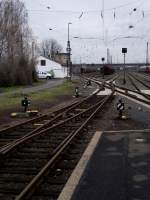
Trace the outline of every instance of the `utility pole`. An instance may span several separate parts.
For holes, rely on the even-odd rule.
[[[101,15],[103,23],[103,40],[105,40],[105,5],[104,0],[102,0],[102,11]]]
[[[68,26],[68,36],[67,47],[66,51],[67,49],[67,77],[71,80],[72,73],[71,64],[71,58],[70,60],[71,52],[70,44],[69,31],[69,25],[73,23],[70,23],[69,21]],[[70,75],[70,79],[69,77]]]
[[[34,59],[34,58],[35,54],[34,56],[35,52],[35,43],[36,42],[32,41],[32,59]]]
[[[147,42],[146,57],[146,64],[148,67],[149,59],[149,55],[148,57],[149,53],[149,43]]]
[[[109,64],[110,60],[110,55],[109,48],[107,48],[107,64]]]
[[[111,63],[110,61],[111,65],[113,61],[112,58],[112,54],[111,57]]]
[[[122,52],[124,55],[124,71],[123,80],[123,84],[126,84],[125,73],[125,56],[127,52],[127,48],[122,48]]]

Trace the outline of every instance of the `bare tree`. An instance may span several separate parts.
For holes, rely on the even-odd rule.
[[[28,25],[28,15],[24,3],[19,0],[1,0],[0,5],[0,60],[0,76],[5,75],[0,81],[1,86],[2,85],[7,85],[20,84],[31,84],[32,82],[32,71],[34,71],[34,66],[32,67],[31,63],[35,63],[33,61],[33,56],[31,59],[31,51],[32,35]]]
[[[40,46],[41,46],[40,49],[40,51],[41,55],[42,55],[49,58],[53,60],[55,60],[55,55],[60,52],[62,51],[62,47],[56,40],[52,39],[46,39],[44,40],[43,40]]]

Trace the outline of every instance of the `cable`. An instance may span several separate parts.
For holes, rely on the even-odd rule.
[[[77,11],[69,10],[50,10],[50,9],[46,11],[47,10],[32,10],[28,9],[29,12],[47,12],[52,13],[50,12],[55,12],[60,13],[58,12],[67,13],[76,13],[74,14],[79,13],[84,13],[82,14],[87,13],[93,13],[91,12],[95,13],[99,13],[102,11],[100,10],[89,10],[85,11],[81,10]],[[104,9],[104,13],[106,11],[111,11],[112,10],[126,7],[136,3],[136,2],[140,2],[142,0],[136,0],[130,3],[125,4],[111,8],[107,9]],[[143,4],[143,3],[144,2],[140,3]]]

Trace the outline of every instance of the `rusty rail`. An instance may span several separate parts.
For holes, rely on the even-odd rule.
[[[95,109],[88,119],[73,133],[68,136],[59,146],[55,149],[51,158],[47,163],[41,170],[32,180],[24,189],[15,199],[16,200],[20,200],[29,199],[37,187],[41,182],[43,178],[44,177],[45,177],[51,168],[55,166],[54,165],[56,161],[60,156],[61,154],[68,146],[77,135],[80,134],[84,127],[88,126],[87,125],[95,116],[112,97],[114,93],[113,91],[110,96],[106,97],[99,105],[94,105],[93,108],[95,108]],[[85,112],[87,112],[86,110]]]

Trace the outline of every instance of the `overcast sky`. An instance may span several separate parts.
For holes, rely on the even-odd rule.
[[[104,6],[103,4],[103,0],[33,0],[24,0],[29,13],[29,21],[34,35],[39,42],[43,39],[50,38],[54,38],[62,45],[64,52],[66,51],[67,39],[67,28],[68,22],[71,22],[70,29],[70,37],[72,52],[72,61],[78,63],[82,62],[95,63],[101,62],[101,56],[106,58],[107,52],[107,48],[109,48],[114,62],[122,62],[123,58],[121,51],[122,47],[128,47],[127,62],[141,62],[146,60],[146,44],[150,39],[150,0],[104,0]],[[77,39],[73,38],[75,37],[80,37]],[[49,28],[53,29],[50,32]],[[46,8],[50,6],[50,9]]]

